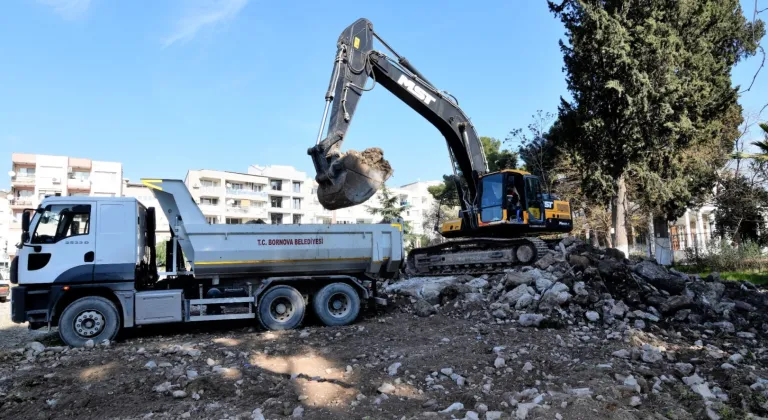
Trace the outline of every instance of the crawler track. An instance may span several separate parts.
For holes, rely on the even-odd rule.
[[[415,276],[430,276],[468,274],[487,274],[498,273],[515,266],[532,264],[549,250],[548,243],[539,238],[526,237],[510,239],[480,238],[448,242],[441,244],[412,250],[408,255],[406,269],[407,274]]]

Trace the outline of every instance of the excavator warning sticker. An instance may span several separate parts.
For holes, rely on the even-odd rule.
[[[353,45],[355,49],[359,49],[360,43],[360,39],[357,37],[355,37],[354,40]]]
[[[323,245],[323,238],[287,238],[285,239],[258,239],[258,245],[272,246],[295,245]]]

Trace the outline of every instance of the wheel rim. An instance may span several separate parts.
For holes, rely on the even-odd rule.
[[[344,293],[335,293],[328,299],[327,304],[328,313],[335,318],[343,318],[348,315],[351,309],[351,304],[349,296]]]
[[[77,315],[73,323],[74,330],[77,335],[84,338],[91,338],[97,335],[103,331],[105,327],[105,322],[103,314],[101,312],[94,310],[86,310]]]
[[[280,322],[284,322],[292,318],[295,312],[295,309],[291,302],[289,298],[281,296],[274,299],[270,304],[270,315],[273,320]]]

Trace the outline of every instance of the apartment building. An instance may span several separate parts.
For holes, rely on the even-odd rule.
[[[85,196],[118,197],[122,195],[122,179],[123,171],[122,164],[117,162],[105,162],[82,158],[33,154],[13,153],[11,157],[12,161],[12,169],[9,174],[11,178],[11,190],[9,196],[10,215],[9,234],[11,238],[21,236],[21,214],[24,208],[36,208],[45,196]],[[8,247],[9,257],[15,255],[15,247]]]
[[[248,169],[248,174],[261,177],[267,180],[268,189],[264,190],[268,193],[268,222],[272,224],[287,224],[316,223],[315,216],[308,211],[311,205],[308,199],[313,193],[312,185],[305,172],[298,170],[292,166],[274,165],[267,166],[251,165]]]
[[[189,170],[184,182],[210,224],[241,224],[259,221],[270,223],[268,208],[270,198],[267,192],[269,185],[267,177],[250,174],[202,169],[204,170]]]
[[[127,178],[124,181],[122,192],[124,197],[132,197],[136,199],[146,207],[154,207],[156,210],[160,208],[159,203],[149,188],[141,183],[130,182]],[[156,211],[156,242],[160,242],[166,241],[171,238],[169,224],[164,212],[160,211]]]
[[[404,220],[410,224],[412,233],[418,235],[426,234],[433,235],[432,229],[424,229],[424,219],[435,204],[435,200],[428,191],[428,187],[441,184],[441,181],[421,181],[412,183],[399,187],[388,187],[391,193],[398,197],[398,202],[400,206],[406,207],[403,213]],[[307,180],[312,185],[310,197],[308,197],[309,209],[308,215],[312,223],[357,224],[379,222],[378,216],[371,214],[371,208],[379,208],[382,196],[381,191],[379,191],[365,203],[351,207],[332,211],[326,210],[321,206],[316,196],[317,184],[312,180]]]

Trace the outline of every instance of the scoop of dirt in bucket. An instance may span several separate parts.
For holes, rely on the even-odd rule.
[[[333,171],[334,175],[331,181],[320,184],[318,190],[318,200],[328,211],[353,206],[364,202],[374,195],[377,191],[392,174],[392,169],[388,161],[383,158],[383,151],[379,148],[370,148],[360,152],[351,150],[340,156],[333,164]]]

